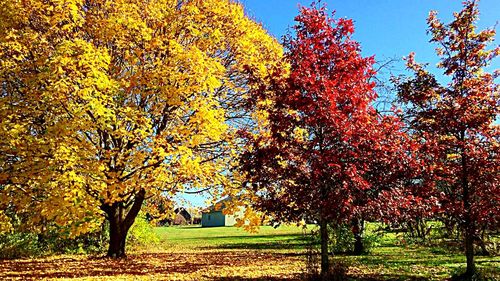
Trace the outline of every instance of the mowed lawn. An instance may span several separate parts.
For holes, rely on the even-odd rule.
[[[250,233],[238,227],[210,227],[204,228],[197,226],[189,226],[185,227],[170,227],[154,228],[160,239],[161,248],[185,250],[219,250],[271,250],[274,252],[292,252],[305,249],[308,239],[303,235],[309,233],[296,226],[282,226],[275,228],[268,226],[260,227],[256,233]]]
[[[248,233],[241,229],[233,227],[205,228],[197,227],[163,227],[153,229],[160,239],[158,244],[130,251],[127,259],[119,260],[82,255],[53,256],[48,258],[8,260],[0,261],[0,280],[33,280],[46,279],[69,280],[245,280],[303,280],[308,240],[303,234],[302,229],[294,226],[283,226],[276,229],[265,226],[257,233]],[[464,265],[464,257],[458,253],[450,253],[445,249],[437,247],[421,247],[405,245],[401,236],[391,233],[385,233],[370,255],[357,256],[337,256],[333,259],[342,259],[350,265],[349,274],[353,280],[445,280],[459,267]],[[500,277],[500,257],[477,257],[478,266],[492,276]]]

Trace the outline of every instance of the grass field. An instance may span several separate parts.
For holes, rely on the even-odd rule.
[[[182,251],[183,250],[278,250],[281,252],[291,252],[305,249],[306,243],[303,234],[303,230],[295,226],[282,226],[276,229],[269,226],[262,226],[257,233],[249,233],[240,228],[232,227],[219,227],[203,228],[196,226],[194,227],[170,227],[156,228],[155,230],[160,239],[160,244],[162,248],[167,248],[171,249],[178,248]]]
[[[159,243],[131,251],[127,259],[118,260],[82,255],[54,256],[48,258],[7,260],[0,261],[0,279],[34,280],[54,278],[60,280],[70,279],[87,280],[255,280],[302,280],[308,240],[304,237],[301,229],[293,226],[283,226],[276,229],[269,227],[262,227],[258,233],[250,234],[240,229],[232,227],[209,228],[191,227],[169,227],[157,228],[153,230],[159,237]],[[350,265],[349,274],[353,280],[445,280],[458,268],[464,265],[464,257],[459,253],[451,253],[446,249],[435,247],[422,247],[404,245],[401,237],[393,233],[385,233],[381,238],[378,246],[373,249],[371,254],[360,256],[335,256],[334,259],[346,261]],[[500,276],[500,257],[477,257],[477,265],[494,278]]]

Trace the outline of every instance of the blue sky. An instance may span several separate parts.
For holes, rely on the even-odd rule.
[[[418,62],[428,62],[434,65],[437,61],[434,51],[435,46],[429,43],[429,37],[426,33],[427,28],[426,19],[430,10],[438,10],[438,17],[448,23],[452,18],[453,12],[462,10],[462,1],[456,0],[357,0],[343,1],[326,0],[321,2],[326,4],[329,11],[336,11],[336,17],[345,17],[353,19],[355,23],[355,31],[354,38],[360,42],[363,54],[367,56],[376,55],[376,59],[393,58],[400,58],[414,51]],[[298,14],[298,5],[309,6],[312,1],[276,0],[240,0],[245,7],[247,14],[252,18],[261,23],[274,37],[281,38],[294,23],[293,19]],[[500,0],[483,0],[479,2],[480,15],[479,28],[493,27],[500,19]],[[498,60],[494,64],[493,68],[500,68]]]
[[[430,38],[426,33],[427,27],[426,20],[430,10],[436,10],[440,19],[447,23],[453,18],[453,12],[462,10],[461,0],[335,0],[324,0],[329,12],[336,11],[336,17],[345,17],[353,19],[355,23],[355,31],[354,38],[359,41],[364,55],[368,56],[375,55],[377,60],[383,60],[389,58],[396,58],[400,59],[412,52],[416,52],[416,61],[430,63],[431,67],[438,62],[434,52],[435,45],[428,43]],[[293,19],[298,13],[298,5],[309,6],[312,1],[278,0],[239,0],[244,6],[248,16],[260,23],[274,36],[279,39],[290,30],[294,23]],[[479,2],[480,18],[478,24],[481,29],[495,26],[500,19],[500,0],[483,0]],[[204,206],[205,198],[199,195],[185,195],[181,197],[195,206]],[[404,65],[400,63],[395,65],[394,74],[400,74],[404,69]],[[500,69],[500,59],[497,59],[492,65],[491,69]],[[497,46],[500,39],[495,42]],[[496,27],[498,33],[500,28]]]

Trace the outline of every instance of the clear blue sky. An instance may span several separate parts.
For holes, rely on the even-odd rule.
[[[463,8],[460,0],[331,0],[325,1],[329,12],[336,11],[336,17],[345,17],[353,19],[355,23],[355,39],[360,42],[364,56],[374,55],[378,61],[389,58],[401,58],[408,55],[412,51],[416,53],[416,61],[421,62],[427,62],[434,66],[438,61],[434,53],[435,45],[428,43],[429,37],[426,33],[427,27],[426,20],[430,10],[438,10],[438,17],[446,23],[452,19],[454,11],[459,11]],[[280,0],[239,0],[245,7],[247,15],[259,22],[274,36],[280,39],[294,24],[294,18],[298,13],[298,5],[309,6],[312,1]],[[500,0],[481,0],[479,4],[480,13],[479,28],[494,27],[500,19]],[[205,198],[199,195],[185,195],[181,197],[195,206],[204,206]],[[492,66],[492,69],[500,68],[500,59],[497,59]],[[395,71],[404,69],[404,65],[400,63],[395,66]],[[496,27],[498,33],[500,28]],[[498,38],[495,43],[500,42]]]
[[[360,42],[364,56],[376,55],[376,59],[393,58],[400,58],[414,51],[418,62],[429,62],[435,65],[437,61],[434,51],[435,46],[429,43],[429,37],[426,33],[427,28],[426,19],[430,10],[438,10],[438,17],[446,22],[451,21],[453,12],[462,10],[461,0],[328,0],[324,0],[329,12],[336,11],[336,17],[345,17],[353,19],[355,23],[355,31],[354,38]],[[240,0],[245,7],[246,11],[249,16],[262,24],[274,37],[281,38],[294,23],[293,19],[298,14],[298,5],[309,6],[312,1],[282,0]],[[479,2],[480,16],[479,27],[482,28],[495,26],[500,19],[500,0],[483,0]],[[494,68],[500,68],[498,60],[494,62]]]

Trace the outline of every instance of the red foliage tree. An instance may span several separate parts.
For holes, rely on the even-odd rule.
[[[495,33],[493,29],[477,31],[475,26],[479,13],[476,1],[465,1],[463,11],[454,14],[454,20],[448,24],[444,24],[436,18],[436,12],[431,12],[428,19],[429,32],[432,36],[431,42],[438,44],[437,53],[441,61],[438,66],[451,81],[444,86],[438,82],[434,75],[425,70],[424,65],[415,63],[413,53],[407,60],[407,65],[415,73],[412,78],[401,80],[398,87],[401,100],[406,103],[407,113],[410,118],[410,123],[432,159],[433,170],[430,184],[436,186],[442,193],[441,203],[448,216],[453,216],[460,225],[464,235],[464,245],[467,262],[466,276],[471,276],[475,272],[473,243],[480,229],[489,228],[498,229],[500,220],[499,202],[500,198],[499,144],[500,132],[498,124],[494,122],[498,117],[500,106],[499,86],[494,82],[494,75],[484,71],[494,57],[500,54],[500,48],[487,50],[488,44],[493,41]]]
[[[359,44],[351,38],[354,29],[351,19],[331,19],[323,8],[301,8],[301,14],[296,17],[295,37],[288,36],[283,43],[287,51],[281,68],[274,69],[269,78],[269,83],[252,92],[250,106],[261,106],[266,113],[265,127],[256,134],[245,134],[249,140],[248,152],[243,155],[243,169],[254,192],[260,196],[256,206],[270,215],[277,221],[296,222],[304,219],[313,219],[319,222],[321,241],[321,270],[324,277],[328,269],[328,223],[347,223],[362,214],[364,205],[378,193],[372,189],[374,181],[388,182],[394,176],[389,171],[394,166],[405,165],[406,153],[396,162],[397,151],[404,142],[397,118],[393,117],[380,118],[371,103],[376,99],[375,84],[369,80],[375,73],[372,67],[375,59],[361,57]]]
[[[405,225],[410,228],[422,222],[433,215],[433,211],[437,206],[437,195],[434,189],[426,185],[429,168],[426,163],[425,154],[421,152],[422,147],[407,132],[407,127],[397,116],[399,112],[394,112],[393,114],[379,117],[372,129],[372,142],[369,147],[363,148],[363,156],[360,160],[366,169],[364,177],[370,184],[370,188],[356,195],[357,206],[361,206],[357,209],[357,214],[353,219],[353,230],[362,229],[363,223],[356,225],[360,220],[379,221],[391,224]],[[354,250],[355,254],[361,253],[363,249],[360,236],[354,231],[353,233],[356,239]]]

